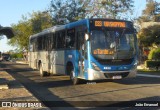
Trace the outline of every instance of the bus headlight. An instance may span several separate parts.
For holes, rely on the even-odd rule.
[[[100,71],[100,69],[95,63],[91,62],[93,69],[97,71]]]
[[[137,68],[138,61],[136,59],[132,67],[131,66],[131,70],[136,70]]]
[[[134,65],[135,66],[139,65],[138,64],[138,60],[135,60]]]

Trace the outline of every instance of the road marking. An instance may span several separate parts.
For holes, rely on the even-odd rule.
[[[150,77],[156,78],[160,78],[160,75],[154,75],[142,74],[137,74],[137,76]]]

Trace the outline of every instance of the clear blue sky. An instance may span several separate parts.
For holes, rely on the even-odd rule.
[[[44,10],[48,8],[51,0],[1,0],[0,3],[1,4],[0,7],[0,25],[5,26],[11,26],[9,25],[18,23],[19,19],[20,21],[22,17],[22,15],[27,15],[27,13],[32,13],[34,11],[40,11]],[[138,16],[141,15],[141,11],[145,8],[146,0],[133,0],[135,1],[134,16]],[[5,52],[9,50],[14,49],[14,48],[7,45],[7,41],[6,36],[4,39],[0,40],[0,51]],[[159,2],[160,2],[160,0],[155,0]]]
[[[28,13],[32,13],[34,11],[42,11],[48,8],[51,0],[1,0],[0,3],[0,25],[5,26],[11,26],[11,24],[15,24],[18,23],[19,19],[20,21],[22,17],[22,15],[27,15]],[[14,47],[11,47],[7,45],[7,38],[5,37],[4,39],[0,40],[0,51],[3,52],[4,52],[14,49]]]

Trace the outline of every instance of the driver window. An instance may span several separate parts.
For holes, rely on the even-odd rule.
[[[67,30],[66,43],[66,48],[74,48],[75,46],[75,29],[70,29],[68,30]]]

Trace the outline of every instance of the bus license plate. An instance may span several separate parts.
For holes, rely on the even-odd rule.
[[[113,76],[112,79],[122,79],[122,76]]]

